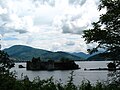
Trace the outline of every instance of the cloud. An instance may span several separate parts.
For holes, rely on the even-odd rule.
[[[29,28],[33,28],[34,26],[45,25],[45,24],[50,25],[56,26],[58,28],[64,33],[70,33],[77,34],[81,34],[83,30],[89,27],[90,27],[91,23],[96,20],[97,17],[98,19],[98,14],[99,14],[97,9],[97,2],[100,0],[92,0],[94,1],[86,0],[22,0],[18,1],[8,0],[10,1],[4,0],[1,4],[1,10],[4,11],[1,16],[2,21],[6,23],[9,27],[17,29],[30,31],[31,29]],[[57,16],[57,20],[55,19]],[[54,23],[55,22],[57,23]]]
[[[3,25],[0,26],[0,33],[3,37],[5,33],[6,34],[9,33],[18,32],[19,34],[28,33],[26,32],[28,31],[24,30],[20,29],[22,30],[9,27],[6,27],[4,23]]]
[[[57,51],[62,50],[61,47],[62,45],[60,43],[56,43],[56,42],[52,44],[51,52],[52,51]]]
[[[85,0],[69,0],[69,3],[73,5],[73,4],[76,5],[82,5],[87,1]]]
[[[6,14],[7,13],[7,9],[5,8],[0,7],[0,16],[2,14]]]
[[[85,52],[87,47],[84,41],[85,40],[80,38],[84,29],[86,29],[90,28],[93,21],[97,21],[100,14],[100,13],[97,9],[98,3],[99,5],[99,0],[0,0],[0,33],[3,37],[3,41],[2,42],[3,48],[12,46],[13,45],[18,44],[29,45],[38,48],[55,51],[60,51],[60,50],[64,51],[68,51],[72,52],[81,50]],[[19,40],[15,40],[16,37]]]
[[[75,44],[75,42],[73,41],[67,41],[66,44],[68,46],[74,46]]]
[[[47,4],[51,6],[55,6],[55,0],[33,0],[33,1],[35,4],[37,8],[39,5],[40,4],[44,5]]]
[[[63,33],[67,33],[78,34],[82,34],[84,29],[88,28],[87,27],[87,25],[82,27],[78,27],[71,23],[66,24],[68,23],[64,24],[62,27]]]
[[[21,34],[26,33],[27,33],[27,31],[18,29],[19,30],[14,30],[17,32]]]
[[[83,30],[87,29],[91,27],[91,23],[97,21],[99,17],[100,13],[97,9],[98,5],[98,1],[100,0],[91,0],[93,1],[88,0],[84,0],[84,3],[83,0],[71,0],[69,1],[72,5],[69,6],[67,10],[69,11],[65,13],[65,15],[60,18],[57,19],[62,19],[58,21],[61,23],[57,23],[59,24],[55,26],[61,27],[63,33],[69,33],[78,34],[82,34]],[[77,6],[76,3],[74,6],[74,2],[75,3],[77,2]],[[83,3],[82,4],[78,3],[79,2]]]

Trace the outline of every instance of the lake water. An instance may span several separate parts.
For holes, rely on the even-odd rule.
[[[108,78],[109,71],[105,70],[95,71],[86,71],[83,69],[88,68],[86,69],[93,68],[103,68],[107,67],[107,63],[111,62],[109,61],[78,61],[75,63],[79,65],[81,69],[75,70],[67,70],[61,71],[63,70],[51,71],[27,71],[26,68],[18,68],[18,65],[22,65],[26,67],[26,63],[16,63],[14,68],[11,69],[11,71],[16,71],[17,77],[17,79],[21,79],[24,78],[22,77],[26,75],[28,76],[30,80],[32,80],[36,77],[38,76],[42,79],[47,79],[51,77],[52,76],[53,76],[55,80],[59,80],[61,79],[63,83],[66,83],[68,80],[69,75],[70,77],[70,72],[73,71],[74,71],[74,82],[75,84],[79,84],[82,80],[86,79],[92,82],[93,83],[95,83],[97,80],[102,81],[106,81]]]

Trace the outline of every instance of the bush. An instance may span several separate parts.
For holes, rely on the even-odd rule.
[[[74,76],[72,71],[70,74],[70,76],[68,82],[66,84],[62,84],[61,81],[55,82],[53,77],[50,78],[46,80],[42,80],[38,77],[36,78],[32,81],[31,82],[27,76],[25,76],[23,80],[17,80],[14,75],[15,74],[8,74],[10,75],[6,74],[2,75],[0,73],[0,90],[120,90],[120,85],[110,82],[112,83],[104,83],[98,82],[94,85],[91,84],[90,81],[86,80],[83,80],[79,86],[75,85],[73,82]]]

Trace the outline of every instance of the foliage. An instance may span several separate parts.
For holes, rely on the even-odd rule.
[[[61,81],[55,82],[53,77],[50,78],[46,80],[42,80],[38,77],[37,77],[32,81],[29,80],[27,76],[25,76],[23,80],[18,80],[15,78],[13,74],[5,75],[0,76],[0,90],[120,90],[120,84],[112,83],[104,83],[98,82],[94,85],[89,82],[91,81],[86,80],[82,81],[82,83],[78,86],[73,83],[73,78],[74,80],[73,76],[74,76],[73,72],[71,72],[70,75],[68,82],[66,84],[62,84]]]
[[[59,60],[63,62],[70,61],[70,59],[69,58],[65,58],[63,57]]]
[[[120,49],[120,0],[100,0],[101,4],[99,6],[99,10],[104,9],[102,8],[106,8],[106,13],[101,15],[98,22],[95,22],[91,25],[93,25],[93,29],[85,30],[84,33],[83,37],[86,39],[84,40],[88,42],[86,43],[91,43],[95,42],[99,44],[94,48],[92,50],[90,49],[87,50],[91,53],[98,51],[99,48],[102,48],[106,50],[104,56],[106,53],[106,56],[113,59],[117,61],[117,60],[120,61],[120,53],[119,55]]]
[[[0,74],[4,74],[9,72],[9,69],[13,67],[14,65],[13,61],[9,59],[9,55],[3,51],[0,50]]]
[[[79,88],[81,89],[79,90],[92,90],[92,86],[90,82],[87,80],[86,80],[82,81],[82,82]]]
[[[73,80],[75,78],[72,78],[76,75],[73,74],[73,70],[70,74],[70,77],[67,78],[69,78],[68,82],[65,86],[65,88],[64,86],[65,90],[77,90],[77,86],[74,85]]]

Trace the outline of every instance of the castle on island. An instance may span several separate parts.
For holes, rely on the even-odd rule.
[[[79,65],[77,65],[73,60],[69,60],[65,59],[67,60],[63,59],[65,60],[53,61],[54,60],[42,61],[41,62],[40,58],[41,57],[37,58],[32,57],[34,58],[30,61],[27,61],[27,68],[25,69],[30,70],[68,70],[79,69]]]

